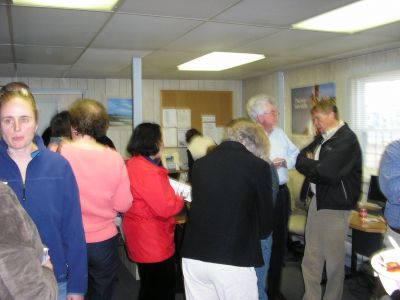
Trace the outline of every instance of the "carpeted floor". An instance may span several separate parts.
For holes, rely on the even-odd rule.
[[[373,277],[367,262],[366,262],[357,276],[346,279],[344,285],[344,291],[342,300],[377,300],[384,294],[383,290],[378,279]],[[304,286],[301,271],[301,256],[289,252],[288,254],[283,272],[282,285],[282,292],[287,300],[301,300],[304,292]],[[119,269],[118,280],[113,299],[114,300],[136,300],[139,289],[139,282],[132,275],[124,265]],[[176,293],[176,300],[185,300],[183,293]]]

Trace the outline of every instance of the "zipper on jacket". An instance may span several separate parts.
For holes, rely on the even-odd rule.
[[[346,200],[348,200],[348,199],[345,187],[343,182],[341,179],[341,183],[342,187],[345,197]]]
[[[22,200],[25,201],[26,201],[26,192],[25,183],[23,183],[23,191]]]
[[[309,192],[311,188],[311,183],[309,183],[307,188],[306,195],[306,199],[308,196]]]

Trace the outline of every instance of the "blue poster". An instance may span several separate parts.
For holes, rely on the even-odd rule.
[[[125,125],[132,125],[133,103],[132,99],[110,98],[109,98],[107,102],[107,109],[110,120],[110,125],[114,126]]]
[[[323,99],[329,99],[336,100],[336,94],[335,83],[327,83],[318,85],[296,88],[291,90],[292,107],[292,134],[305,135],[313,135],[313,127],[310,112],[314,104]]]

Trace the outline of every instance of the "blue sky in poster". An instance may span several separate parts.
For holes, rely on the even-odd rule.
[[[320,92],[320,96],[336,97],[336,92],[335,83],[328,83],[324,84],[320,84],[319,86]]]
[[[331,99],[336,97],[336,92],[335,83],[324,83],[324,84],[295,88],[291,90],[292,112],[292,134],[308,135],[312,134],[313,127],[311,122],[310,111],[313,105],[313,101],[320,100],[323,98],[327,98]]]
[[[132,99],[131,99],[110,98],[108,101],[107,106],[108,114],[112,116],[115,116],[132,119]]]

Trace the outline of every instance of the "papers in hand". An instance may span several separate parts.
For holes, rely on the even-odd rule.
[[[169,181],[172,187],[177,195],[181,195],[184,199],[186,201],[190,202],[192,201],[191,196],[191,186],[182,182],[180,182],[174,179],[170,178],[169,177]]]

